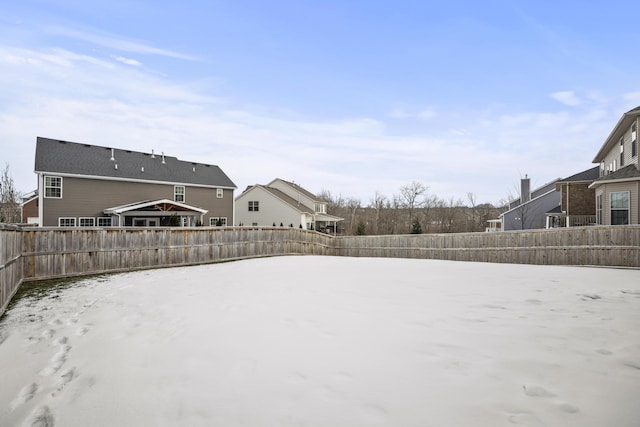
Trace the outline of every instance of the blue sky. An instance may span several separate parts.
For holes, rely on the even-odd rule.
[[[368,204],[377,191],[390,198],[404,185],[416,180],[428,186],[430,195],[465,200],[468,192],[475,193],[478,202],[496,202],[516,193],[520,178],[527,174],[535,186],[585,170],[623,112],[640,105],[639,2],[629,1],[590,2],[564,1],[271,1],[23,1],[0,4],[0,165],[8,163],[18,189],[26,193],[36,187],[33,163],[36,136],[149,152],[162,152],[186,160],[219,165],[242,190],[249,184],[266,183],[277,177],[295,181],[316,194],[323,190]]]

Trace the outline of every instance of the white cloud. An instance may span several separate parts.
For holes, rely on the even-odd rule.
[[[432,119],[437,116],[435,109],[429,108],[413,111],[408,111],[404,109],[398,108],[392,111],[389,115],[390,117],[400,119],[413,119],[428,120]]]
[[[143,54],[156,55],[191,61],[198,59],[195,56],[183,53],[155,47],[144,42],[127,39],[107,33],[100,33],[93,31],[85,31],[63,27],[49,27],[48,30],[54,34],[88,42],[97,45],[114,49],[121,51]]]
[[[397,135],[394,122],[374,117],[341,117],[331,120],[302,117],[296,112],[283,113],[268,106],[248,107],[217,98],[205,83],[183,84],[119,61],[103,60],[65,50],[35,50],[0,47],[0,84],[4,89],[0,95],[0,154],[9,163],[18,188],[26,192],[34,188],[33,155],[36,136],[42,136],[148,152],[153,149],[182,159],[220,165],[242,191],[248,185],[268,182],[276,176],[294,180],[315,193],[327,188],[335,194],[359,198],[366,204],[376,191],[391,197],[405,183],[415,180],[429,184],[431,194],[464,199],[467,192],[474,192],[480,201],[497,201],[506,195],[523,170],[539,182],[546,182],[559,176],[567,176],[588,168],[601,142],[598,132],[605,134],[616,121],[601,110],[556,113],[508,111],[506,106],[485,112],[455,110],[448,117],[442,113],[419,129]],[[436,108],[396,111],[396,117],[430,118],[435,115]],[[590,126],[571,128],[567,126],[586,121]]]
[[[113,59],[124,64],[134,66],[140,66],[143,64],[142,63],[134,59],[127,58],[120,56],[112,56]]]
[[[552,98],[561,103],[568,106],[577,106],[582,104],[582,100],[572,91],[558,91],[560,92],[555,92],[550,95]]]

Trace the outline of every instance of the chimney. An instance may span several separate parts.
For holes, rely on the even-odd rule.
[[[530,186],[530,180],[526,174],[525,178],[521,179],[521,198],[520,200],[521,204],[530,201],[531,197]]]

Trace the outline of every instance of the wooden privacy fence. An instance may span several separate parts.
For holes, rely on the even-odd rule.
[[[9,302],[23,281],[21,260],[22,246],[22,233],[20,227],[11,226],[0,224],[0,316],[4,312]]]
[[[323,234],[290,228],[225,228],[220,229],[202,228],[145,228],[65,229],[56,228],[23,230],[23,255],[24,281],[152,268],[193,265],[227,260],[291,254],[333,254],[331,238]]]
[[[419,258],[464,261],[553,265],[578,265],[640,267],[640,226],[600,226],[553,229],[529,230],[508,232],[441,234],[365,236],[338,238],[335,245],[336,255],[346,256]]]
[[[0,316],[22,282],[29,281],[153,268],[190,265],[248,258],[294,254],[330,255],[361,257],[392,257],[551,265],[583,265],[640,267],[640,226],[606,226],[506,232],[423,235],[356,236],[334,237],[325,234],[294,228],[255,228],[251,227],[191,228],[19,228],[0,224]]]

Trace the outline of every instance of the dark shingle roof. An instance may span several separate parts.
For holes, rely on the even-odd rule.
[[[595,180],[599,178],[599,165],[594,167],[586,170],[575,174],[561,180],[559,182],[568,182],[587,181],[591,181]]]
[[[176,157],[165,156],[157,154],[144,153],[128,150],[70,142],[38,137],[36,146],[35,165],[35,172],[66,174],[85,176],[108,177],[124,180],[137,180],[154,181],[231,188],[237,187],[230,179],[218,166],[178,160]]]
[[[640,171],[635,164],[631,164],[616,171],[608,174],[596,180],[598,183],[603,181],[616,180],[622,180],[627,179],[640,178]]]

